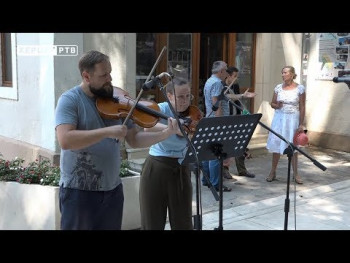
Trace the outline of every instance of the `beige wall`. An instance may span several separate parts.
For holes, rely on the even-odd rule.
[[[55,144],[55,133],[53,127],[55,98],[54,95],[54,57],[51,55],[35,55],[29,56],[22,54],[13,57],[13,67],[17,71],[12,84],[17,87],[16,99],[0,98],[0,111],[5,114],[0,114],[0,152],[6,158],[18,156],[30,161],[41,158],[54,158]],[[50,33],[14,33],[17,45],[28,45],[41,46],[54,44],[54,34]],[[40,149],[43,149],[42,155],[38,154]],[[15,52],[18,49],[14,48]]]
[[[21,57],[17,59],[18,66],[19,100],[0,100],[0,107],[9,114],[0,116],[1,122],[8,125],[1,125],[0,136],[0,152],[4,158],[13,158],[17,156],[23,158],[28,162],[37,159],[47,158],[58,165],[60,149],[54,129],[54,112],[59,96],[65,91],[80,83],[81,77],[78,68],[78,61],[83,52],[93,49],[109,54],[111,60],[113,84],[129,91],[131,96],[135,96],[136,52],[136,33],[52,33],[44,34],[36,33],[34,34],[17,34],[18,44],[50,44],[59,45],[64,44],[77,45],[79,49],[78,56],[56,57],[43,56],[37,57]],[[37,63],[43,60],[46,62]]]
[[[30,144],[25,142],[2,136],[0,136],[0,146],[1,144],[0,153],[2,158],[10,160],[14,159],[17,157],[25,160],[25,165],[37,159],[40,161],[44,159],[48,160],[55,165],[59,165],[59,151],[58,153],[36,145]]]
[[[281,73],[282,66],[289,65],[294,66],[298,75],[296,81],[300,82],[301,49],[302,45],[302,35],[298,33],[257,33],[256,54],[256,65],[255,88],[257,95],[254,101],[255,112],[262,113],[261,122],[269,127],[270,127],[274,112],[270,105],[273,94],[274,87],[278,84],[282,82]],[[266,134],[269,132],[261,126],[259,124],[256,129],[256,134]]]
[[[107,54],[110,58],[112,66],[112,73],[111,73],[113,85],[119,87],[128,91],[132,97],[135,96],[136,88],[136,33],[88,33],[84,35],[84,52],[94,49]]]
[[[318,74],[322,65],[318,60],[318,52],[317,33],[311,33],[309,61],[307,72],[307,83],[303,83],[306,87],[306,111],[305,122],[308,132],[310,143],[317,146],[350,152],[350,119],[348,116],[350,101],[350,91],[346,84],[336,84],[331,81],[317,80]],[[269,104],[273,95],[273,90],[276,85],[281,82],[281,70],[283,66],[288,65],[294,66],[298,75],[296,80],[299,84],[301,80],[302,37],[302,33],[257,33],[256,60],[256,84],[255,89],[257,93],[254,105],[255,111],[263,114],[261,122],[270,127],[274,112]],[[255,134],[266,134],[268,131],[258,124]]]
[[[310,46],[310,52],[308,69],[307,96],[306,113],[307,111],[307,126],[310,132],[311,141],[322,147],[335,149],[350,152],[350,120],[349,116],[350,108],[350,91],[346,84],[342,83],[337,84],[330,80],[317,80],[322,64],[320,61],[319,63],[317,35],[316,33],[311,33]],[[349,62],[347,68],[350,68]]]

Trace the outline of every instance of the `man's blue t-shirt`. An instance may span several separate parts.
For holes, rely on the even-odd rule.
[[[88,147],[78,150],[67,150],[61,149],[60,164],[61,175],[59,184],[65,187],[83,190],[100,191],[108,191],[113,189],[122,182],[119,176],[121,158],[120,155],[120,143],[111,138],[106,138]],[[122,124],[122,120],[108,119],[102,119],[96,107],[96,99],[90,97],[85,94],[80,86],[76,86],[62,94],[58,101],[55,114],[55,125],[68,124],[76,125],[76,130],[91,130],[119,124]]]

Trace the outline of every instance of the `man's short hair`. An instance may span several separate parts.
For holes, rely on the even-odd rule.
[[[239,72],[238,68],[234,67],[235,66],[232,66],[228,67],[226,71],[227,71],[227,72],[230,76],[234,73],[232,72]]]

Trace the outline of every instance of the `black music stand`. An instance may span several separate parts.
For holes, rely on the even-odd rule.
[[[222,222],[223,206],[223,181],[222,176],[223,160],[230,157],[235,157],[242,156],[262,115],[263,114],[252,114],[250,115],[224,116],[216,117],[202,118],[196,127],[196,130],[191,140],[199,160],[202,161],[217,159],[220,161],[219,192],[219,226],[215,230],[223,230]],[[191,150],[187,152],[183,163],[194,163],[196,160],[193,152]]]

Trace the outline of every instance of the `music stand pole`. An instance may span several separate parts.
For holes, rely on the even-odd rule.
[[[194,229],[199,230],[203,229],[202,228],[202,225],[200,213],[200,195],[199,191],[200,177],[200,172],[198,167],[197,164],[193,163],[189,163],[191,171],[193,171],[195,175],[196,185],[196,215],[193,216],[194,220]]]
[[[213,152],[219,161],[220,162],[219,189],[219,226],[214,230],[223,230],[223,185],[223,174],[222,176],[223,168],[223,160],[226,159],[227,154],[223,152],[223,148],[221,144],[215,144],[211,147],[213,147]]]
[[[284,151],[283,154],[287,154],[288,160],[288,166],[287,181],[287,185],[285,202],[284,207],[285,216],[284,225],[284,230],[287,230],[288,228],[288,216],[290,205],[289,193],[290,183],[291,161],[292,163],[293,151],[292,146],[288,146]]]

